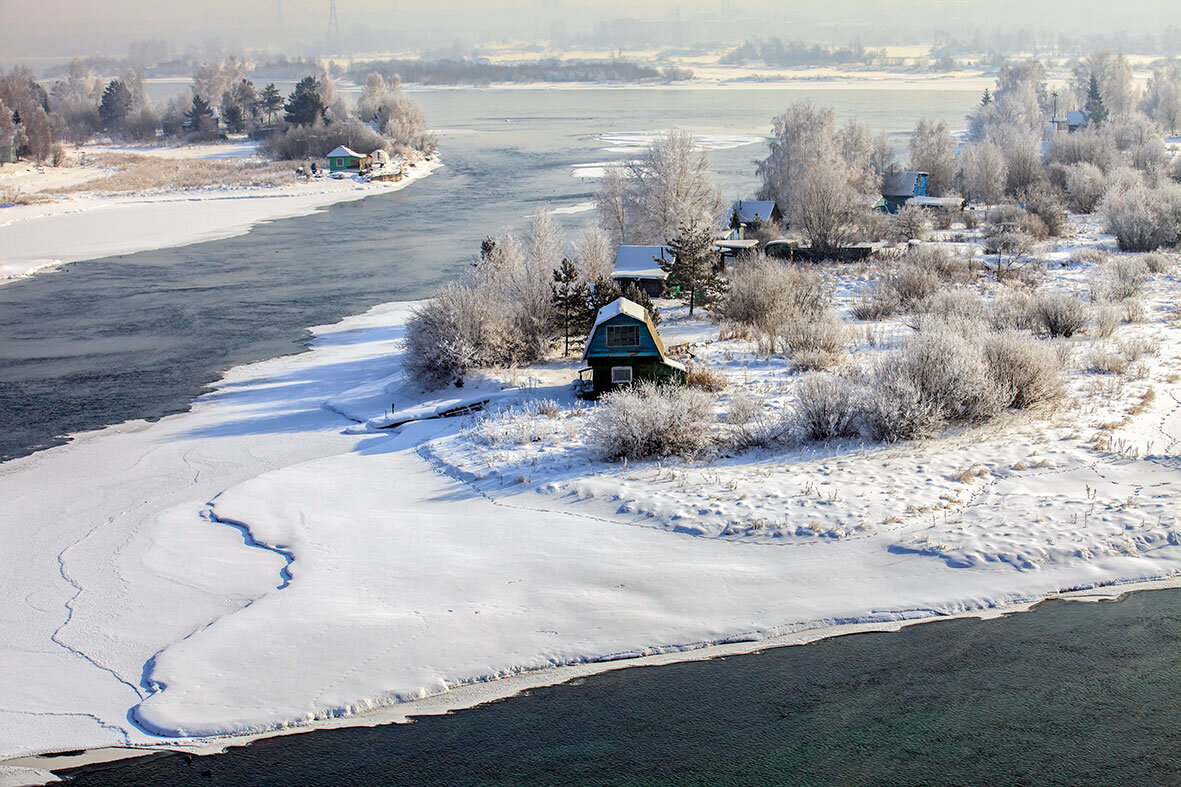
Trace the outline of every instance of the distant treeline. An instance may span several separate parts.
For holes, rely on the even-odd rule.
[[[501,82],[633,82],[669,78],[664,70],[625,61],[591,61],[550,59],[518,64],[494,64],[470,60],[381,60],[355,63],[347,72],[348,78],[359,84],[363,84],[370,73],[380,73],[387,81],[397,77],[404,83],[435,85],[478,84]]]
[[[757,62],[770,66],[790,67],[861,63],[871,63],[876,59],[885,58],[882,50],[867,50],[857,43],[844,47],[830,47],[798,41],[784,42],[776,37],[767,39],[755,39],[748,41],[723,57],[720,62],[727,64],[739,64]]]

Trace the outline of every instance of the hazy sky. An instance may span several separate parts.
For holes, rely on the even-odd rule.
[[[0,61],[18,58],[95,54],[124,55],[129,41],[164,37],[182,52],[186,45],[200,47],[215,37],[225,45],[251,49],[280,45],[289,49],[312,46],[325,36],[331,0],[0,0]],[[1057,30],[1073,35],[1110,32],[1159,33],[1167,24],[1181,24],[1181,0],[730,0],[731,22],[724,37],[743,36],[742,17],[757,17],[761,23],[750,25],[748,34],[844,42],[859,34],[871,45],[877,30],[928,42],[935,30],[970,33],[973,28]],[[489,0],[434,0],[426,4],[420,0],[336,0],[341,31],[364,34],[395,47],[461,38],[466,41],[510,37],[531,40],[547,36],[554,17],[559,14],[570,32],[589,31],[598,19],[629,17],[652,20],[679,17],[698,20],[694,30],[712,31],[710,17],[720,19],[723,0]]]

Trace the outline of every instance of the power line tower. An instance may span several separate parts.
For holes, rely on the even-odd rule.
[[[336,0],[330,0],[330,9],[329,34],[338,40],[340,36],[340,31],[337,14]]]

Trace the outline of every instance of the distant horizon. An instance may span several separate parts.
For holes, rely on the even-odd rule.
[[[998,36],[1024,31],[1041,40],[1092,38],[1140,43],[1145,37],[1178,36],[1173,0],[1134,0],[1116,5],[1100,0],[1057,1],[1035,5],[1019,0],[998,0],[987,7],[964,0],[826,0],[812,0],[789,9],[768,0],[752,0],[737,8],[720,0],[642,0],[635,2],[572,0],[482,3],[471,0],[439,0],[428,13],[403,3],[372,0],[336,0],[340,39],[329,31],[330,0],[215,0],[163,6],[146,0],[109,0],[98,7],[80,9],[70,0],[0,0],[0,58],[5,62],[47,62],[74,57],[125,57],[132,42],[160,39],[177,55],[220,52],[281,51],[291,55],[420,50],[459,43],[469,46],[496,41],[551,42],[568,45],[633,48],[645,42],[658,47],[731,44],[758,37],[844,45],[858,39],[867,46],[926,44],[942,37]]]

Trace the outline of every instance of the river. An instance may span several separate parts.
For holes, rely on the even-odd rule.
[[[918,625],[895,633],[860,634],[718,660],[618,670],[448,715],[417,718],[412,724],[327,730],[265,740],[213,757],[159,755],[71,772],[74,785],[409,785],[497,784],[502,785],[991,785],[1008,784],[1167,785],[1181,781],[1181,589],[1133,594],[1118,603],[1046,602],[1028,613],[986,621],[967,619]]]
[[[589,202],[598,182],[573,176],[577,166],[635,155],[635,149],[603,141],[601,135],[626,135],[680,126],[714,141],[711,161],[726,199],[750,196],[756,185],[753,161],[766,153],[758,139],[769,133],[771,117],[802,97],[835,108],[839,123],[853,116],[893,136],[901,151],[907,133],[921,116],[943,119],[957,129],[978,98],[972,92],[940,90],[676,90],[612,88],[595,90],[440,90],[415,93],[438,133],[445,166],[430,177],[398,192],[334,206],[313,215],[265,224],[235,238],[75,264],[0,287],[0,462],[62,442],[65,435],[139,418],[156,418],[180,411],[231,366],[301,350],[308,326],[332,322],[381,302],[424,298],[471,262],[482,238],[504,227],[519,228],[540,204],[563,209]],[[594,214],[561,214],[561,222],[573,232]]]

